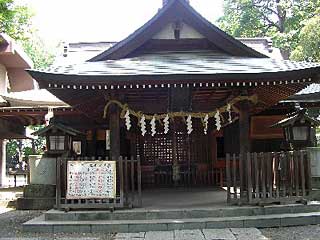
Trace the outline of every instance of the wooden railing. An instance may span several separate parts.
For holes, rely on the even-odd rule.
[[[225,161],[221,161],[223,165],[213,168],[206,164],[201,165],[197,165],[192,168],[179,168],[179,177],[176,181],[176,185],[186,187],[209,186],[223,186],[225,175]],[[142,184],[144,188],[165,187],[171,187],[175,186],[173,178],[172,165],[168,165],[159,167],[151,166],[142,166]]]
[[[141,184],[141,167],[139,158],[135,159],[133,157],[130,159],[120,157],[116,162],[116,197],[108,199],[66,199],[67,183],[67,165],[68,161],[88,161],[89,158],[74,159],[58,158],[57,161],[56,197],[56,209],[63,209],[109,209],[124,208],[141,207],[142,203]],[[95,160],[95,158],[91,158],[91,160]]]
[[[248,153],[244,156],[233,154],[234,155],[227,154],[226,163],[227,193],[227,201],[230,203],[245,204],[276,202],[293,202],[307,198],[311,191],[311,171],[310,160],[307,151],[294,151],[292,152],[264,153]]]

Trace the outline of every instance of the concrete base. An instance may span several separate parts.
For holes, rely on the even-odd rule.
[[[23,190],[23,197],[28,198],[54,198],[55,196],[55,192],[56,190],[55,185],[45,185],[35,184],[32,184],[25,186]]]
[[[55,203],[55,198],[18,198],[16,204],[16,209],[19,210],[47,210],[53,208],[53,207]]]
[[[189,229],[231,228],[243,228],[254,227],[258,228],[318,224],[320,223],[320,205],[296,205],[259,207],[237,207],[194,209],[160,210],[146,210],[140,209],[117,211],[111,213],[107,211],[75,211],[66,213],[61,211],[51,210],[43,215],[28,222],[22,225],[25,232],[46,232],[50,233],[71,232],[96,233],[101,232],[105,233],[124,232],[166,231],[174,230]]]
[[[47,210],[53,208],[53,207],[55,203],[55,186],[53,185],[47,185],[31,184],[26,186],[25,186],[23,190],[23,197],[17,199],[17,204],[16,208],[19,210]]]

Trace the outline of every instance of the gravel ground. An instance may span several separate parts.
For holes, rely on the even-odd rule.
[[[260,229],[263,235],[272,240],[319,240],[320,238],[320,225],[310,225],[308,226],[298,226],[292,227],[278,228],[274,228]]]
[[[6,212],[0,214],[0,239],[4,238],[4,239],[8,238],[12,239],[27,238],[33,238],[41,240],[63,239],[65,240],[70,239],[74,240],[78,239],[80,240],[84,239],[89,240],[111,240],[114,238],[110,235],[104,234],[90,234],[88,233],[84,234],[80,233],[68,234],[55,234],[33,233],[28,233],[22,232],[22,223],[23,223],[35,217],[39,216],[44,212],[40,211],[25,211],[14,210]]]

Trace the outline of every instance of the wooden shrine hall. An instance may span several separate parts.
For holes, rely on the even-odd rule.
[[[280,145],[283,140],[282,130],[269,127],[281,119],[290,110],[274,107],[278,102],[287,98],[312,83],[319,81],[320,65],[316,63],[272,59],[238,41],[207,21],[184,0],[164,1],[164,5],[153,18],[125,39],[98,55],[82,63],[64,66],[55,66],[45,71],[35,70],[28,70],[29,74],[38,82],[40,87],[46,89],[84,115],[97,126],[91,131],[91,139],[101,131],[110,132],[106,139],[91,141],[91,147],[81,153],[79,157],[93,157],[102,159],[139,158],[141,163],[142,187],[169,186],[202,186],[225,185],[226,179],[236,172],[226,172],[226,166],[233,159],[239,168],[248,169],[249,161],[239,167],[238,158],[254,152],[274,152],[282,150]],[[84,132],[88,130],[85,121],[75,126],[67,121],[63,123]],[[244,187],[246,191],[252,186],[257,187],[257,181],[253,181]],[[252,162],[257,162],[264,158],[252,154]],[[243,181],[247,182],[250,177],[239,176]],[[108,145],[108,137],[110,137],[110,149]],[[89,144],[85,140],[82,145]],[[235,182],[239,179],[234,175]],[[231,194],[237,195],[235,191]]]

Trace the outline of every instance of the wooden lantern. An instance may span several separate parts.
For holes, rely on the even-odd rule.
[[[271,127],[279,127],[283,128],[285,140],[288,146],[292,146],[291,148],[295,149],[299,149],[313,146],[313,139],[314,135],[313,132],[313,128],[320,125],[320,122],[317,120],[308,116],[305,109],[294,113],[290,115],[286,118],[280,121]]]
[[[75,129],[60,123],[55,122],[51,122],[48,126],[32,134],[35,135],[44,136],[46,139],[46,154],[53,155],[61,155],[68,152],[77,155],[81,155],[81,147],[83,143],[82,139],[85,135],[85,134]]]

